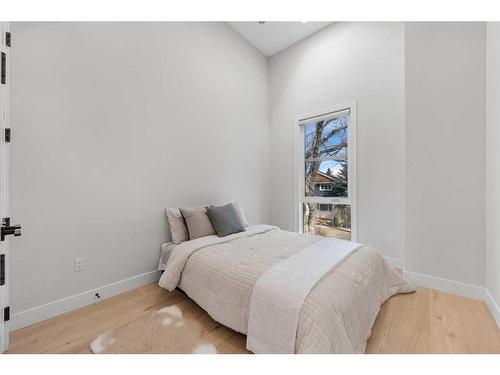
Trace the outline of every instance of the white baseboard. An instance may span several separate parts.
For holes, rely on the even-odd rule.
[[[498,327],[500,328],[500,308],[490,293],[489,290],[483,287],[435,277],[427,275],[412,272],[404,270],[403,274],[406,279],[418,286],[424,287],[446,292],[484,301],[488,308]]]
[[[56,316],[78,308],[86,306],[102,300],[131,290],[139,287],[159,280],[161,274],[160,271],[152,271],[116,282],[97,288],[92,289],[75,295],[67,297],[13,314],[11,318],[10,330],[13,331],[30,325]],[[97,299],[94,294],[98,292],[101,298]]]
[[[490,311],[499,328],[500,328],[500,309],[498,305],[491,294],[490,293],[488,289],[485,289],[485,293],[484,300]]]
[[[404,263],[403,259],[394,257],[384,256],[384,258],[389,264],[395,268],[402,270],[404,267]]]
[[[485,296],[485,291],[484,287],[450,280],[412,272],[405,270],[404,269],[403,274],[406,279],[418,286],[434,289],[466,297],[480,300],[484,300]]]
[[[99,301],[134,289],[147,284],[158,281],[161,274],[159,271],[151,271],[146,273],[77,294],[13,314],[11,318],[10,330],[13,331],[30,325],[97,302],[95,295],[98,291],[101,297]],[[497,324],[500,328],[500,308],[487,289],[478,286],[435,277],[408,271],[403,271],[405,278],[418,286],[434,289],[480,300],[484,300]],[[384,257],[394,268],[404,269],[404,263],[402,259],[389,257]]]

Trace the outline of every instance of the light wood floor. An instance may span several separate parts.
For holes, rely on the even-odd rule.
[[[418,289],[416,293],[394,296],[383,305],[374,326],[367,348],[367,353],[500,353],[500,332],[486,306],[483,302],[428,289]],[[215,322],[199,307],[180,291],[168,292],[154,284],[150,284],[132,291],[31,326],[12,332],[11,339],[10,353],[89,353],[89,343],[98,335],[116,327],[128,324],[153,310],[175,303],[192,318],[210,322],[204,334],[214,340],[219,352],[245,353],[245,336],[237,333]]]

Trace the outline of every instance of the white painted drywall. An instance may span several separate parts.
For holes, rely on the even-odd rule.
[[[269,76],[266,59],[225,24],[139,23],[13,23],[11,115],[15,141],[11,144],[12,190],[12,219],[23,224],[23,236],[12,242],[12,305],[14,313],[152,270],[155,266],[160,243],[168,239],[163,206],[188,206],[238,199],[252,222],[271,222],[287,229],[294,229],[296,185],[294,123],[295,115],[356,99],[358,108],[358,240],[380,249],[386,256],[401,259],[406,243],[406,268],[411,272],[482,286],[484,281],[498,303],[499,299],[499,237],[495,233],[500,213],[498,194],[499,157],[498,94],[499,26],[493,24],[488,31],[488,127],[485,131],[485,24],[407,24],[395,23],[336,23],[269,59]],[[73,258],[86,257],[87,270],[73,273]],[[387,234],[396,234],[396,244],[387,243]],[[488,184],[484,185],[486,143]],[[485,219],[485,189],[488,206]]]
[[[167,225],[163,210],[165,206],[193,206],[237,200],[247,212],[250,223],[268,222],[268,130],[267,59],[225,23],[13,23],[11,115],[14,138],[11,148],[11,217],[23,225],[23,235],[12,242],[12,308],[14,313],[155,269],[161,244],[167,240]],[[73,272],[73,258],[86,257],[87,270],[77,273]]]
[[[313,34],[333,22],[298,22],[278,21],[261,23],[256,21],[249,22],[244,20],[243,22],[228,22],[228,24],[247,40],[262,52],[265,56],[270,56]]]
[[[500,22],[488,22],[487,27],[487,109],[486,132],[486,287],[496,302],[497,306],[500,306],[500,192]]]
[[[358,157],[358,240],[380,249],[384,255],[397,258],[403,258],[404,213],[404,25],[400,23],[347,23],[339,22],[327,27],[310,37],[271,57],[269,62],[270,136],[270,191],[271,219],[273,223],[289,230],[294,230],[297,181],[298,182],[295,160],[298,144],[294,138],[295,116],[353,100],[357,101]],[[387,243],[388,233],[395,233],[396,243]]]
[[[484,287],[485,277],[485,90],[486,28],[484,23],[407,23],[405,40],[406,158],[406,202],[405,259],[407,271]]]

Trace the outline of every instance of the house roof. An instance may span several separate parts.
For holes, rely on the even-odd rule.
[[[317,174],[328,179],[332,181],[332,182],[336,180],[335,179],[334,177],[319,171],[318,170]]]

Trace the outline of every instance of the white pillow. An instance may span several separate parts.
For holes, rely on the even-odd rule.
[[[245,228],[249,226],[249,224],[247,220],[244,212],[239,206],[237,202],[232,202],[232,203],[235,208],[240,220],[242,224]]]
[[[183,217],[179,208],[166,208],[166,213],[172,238],[172,242],[176,244],[189,240],[189,236],[187,228]]]

